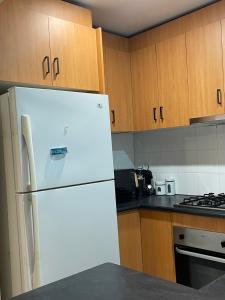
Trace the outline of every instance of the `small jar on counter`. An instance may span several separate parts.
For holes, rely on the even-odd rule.
[[[156,195],[165,195],[166,193],[166,188],[165,181],[155,181],[155,185]]]
[[[166,178],[166,195],[170,195],[171,196],[176,194],[175,183],[175,179],[170,178]]]

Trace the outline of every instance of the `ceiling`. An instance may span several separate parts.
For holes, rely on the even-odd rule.
[[[99,26],[108,31],[127,36],[129,36],[146,29],[152,27],[198,8],[213,2],[217,2],[214,0],[118,0],[69,0],[69,1],[91,9],[93,13],[94,26]]]

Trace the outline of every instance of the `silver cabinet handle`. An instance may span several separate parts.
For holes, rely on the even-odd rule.
[[[182,250],[177,247],[175,249],[177,253],[182,254],[180,255],[185,255],[198,258],[212,261],[220,263],[225,264],[225,259],[213,256],[202,254],[190,251],[184,250]]]

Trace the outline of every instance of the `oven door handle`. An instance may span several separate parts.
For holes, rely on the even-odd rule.
[[[176,249],[175,247],[176,251],[176,252],[182,255],[185,255],[194,257],[198,258],[212,261],[220,263],[225,264],[225,259],[213,256],[202,254],[190,251],[179,249],[177,246]]]

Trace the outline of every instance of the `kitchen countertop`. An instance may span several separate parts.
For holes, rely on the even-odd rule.
[[[117,299],[130,300],[154,300],[158,299],[169,300],[207,300],[211,299],[216,300],[224,300],[225,296],[225,276],[222,277],[201,290],[196,290],[174,283],[167,281],[125,268],[113,264],[107,263],[67,278],[48,285],[19,296],[12,299],[17,300],[100,300],[113,300]]]
[[[150,196],[140,196],[136,198],[138,199],[134,199],[131,201],[126,201],[126,200],[121,203],[117,203],[117,212],[121,212],[131,210],[143,208],[143,209],[147,209],[167,211],[186,213],[198,215],[208,216],[221,217],[225,217],[225,208],[224,210],[212,209],[196,208],[188,207],[174,207],[174,205],[180,202],[182,202],[185,197],[191,197],[186,195],[164,196],[160,196],[152,195]]]

